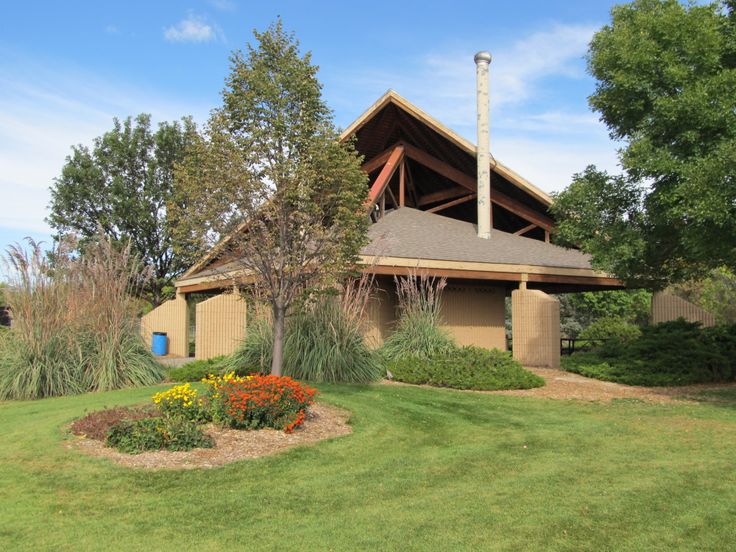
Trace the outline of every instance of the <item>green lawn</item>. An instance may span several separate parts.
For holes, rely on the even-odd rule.
[[[63,426],[88,409],[139,402],[151,396],[152,388],[0,405],[0,550],[8,550],[378,550],[472,550],[487,549],[616,550],[729,549],[736,540],[736,394],[720,393],[694,405],[655,405],[624,400],[608,404],[566,402],[409,387],[410,386],[321,386],[323,400],[352,410],[353,435],[268,458],[237,463],[219,469],[172,472],[132,471],[63,447]]]

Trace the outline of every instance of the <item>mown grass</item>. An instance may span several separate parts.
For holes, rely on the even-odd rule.
[[[15,403],[0,403],[0,550],[227,550],[497,550],[725,550],[736,541],[736,458],[733,453],[736,403],[659,405],[621,400],[609,404],[569,402],[400,386],[321,386],[323,400],[351,410],[354,434],[271,457],[210,470],[152,472],[128,470],[64,447],[64,425],[88,409],[146,401],[157,387]]]

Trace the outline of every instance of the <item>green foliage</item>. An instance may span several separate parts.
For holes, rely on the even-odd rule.
[[[290,306],[306,294],[330,287],[352,269],[366,237],[368,221],[363,205],[368,190],[367,177],[361,169],[361,159],[351,143],[341,143],[331,113],[321,96],[321,87],[310,54],[300,55],[298,42],[278,21],[263,32],[254,32],[257,43],[245,52],[234,51],[223,94],[223,105],[213,111],[204,136],[193,144],[186,159],[176,169],[180,191],[170,200],[177,220],[177,236],[206,250],[217,240],[228,234],[227,250],[246,277],[239,283],[256,288],[260,297],[272,307],[274,328],[272,372],[281,374],[284,323]]]
[[[600,349],[589,353],[577,353],[563,360],[563,368],[590,377],[632,385],[655,386],[682,385],[736,380],[736,326],[721,326],[713,328],[700,328],[697,323],[691,323],[681,320],[643,328],[641,337],[627,343],[608,344]]]
[[[339,299],[327,296],[321,298],[314,304],[301,308],[287,319],[284,343],[283,373],[299,380],[324,382],[368,383],[380,378],[382,371],[378,356],[368,348],[364,340],[361,320],[347,312]],[[223,365],[224,371],[233,370],[242,376],[255,371],[266,373],[270,372],[273,337],[272,325],[266,319],[256,319],[249,327],[242,345]]]
[[[381,356],[386,359],[399,359],[410,356],[428,358],[456,350],[456,344],[449,334],[440,327],[441,309],[441,296],[446,284],[446,279],[439,279],[420,277],[410,275],[395,280],[399,304],[399,318],[394,331],[386,340],[380,350]]]
[[[736,274],[723,266],[711,272],[708,278],[703,281],[701,293],[700,303],[704,308],[715,316],[717,321],[722,324],[732,324],[736,323]]]
[[[702,5],[671,0],[638,0],[612,8],[612,22],[596,33],[591,42],[588,63],[597,84],[589,103],[607,125],[613,138],[625,142],[620,157],[626,176],[610,176],[589,166],[557,199],[552,209],[558,221],[561,239],[592,254],[594,264],[629,281],[657,287],[704,276],[709,270],[722,266],[736,268],[736,187],[732,179],[736,171],[736,110],[736,19],[733,1]]]
[[[196,448],[211,448],[215,445],[213,439],[204,433],[196,423],[182,418],[168,417],[155,417],[136,420],[123,420],[112,427],[108,433],[106,440],[106,445],[117,449],[122,452],[133,454],[154,450],[187,451]]]
[[[259,317],[249,320],[245,338],[235,352],[223,362],[223,371],[233,371],[237,374],[243,376],[253,372],[267,373],[271,364],[273,344],[273,330],[270,320],[266,317]],[[287,353],[284,358],[287,362],[293,355]],[[287,325],[286,336],[289,334],[287,319]]]
[[[641,329],[637,326],[619,317],[606,317],[597,320],[580,333],[580,339],[595,341],[602,340],[613,340],[624,343],[630,342],[641,336]]]
[[[513,389],[527,389],[544,385],[544,380],[525,369],[508,353],[496,349],[488,350],[476,347],[464,347],[428,358],[409,356],[397,358],[389,362],[387,366],[394,379],[408,383],[423,384],[460,389],[490,390]]]
[[[622,290],[598,292],[587,292],[563,294],[559,295],[561,328],[563,336],[573,338],[579,337],[582,331],[601,318],[618,318],[635,325],[642,326],[648,322],[651,308],[651,292],[644,290],[638,289],[636,290]]]
[[[13,284],[8,291],[9,303],[13,310],[13,325],[0,340],[0,399],[30,399],[153,384],[162,378],[162,368],[155,360],[141,338],[130,292],[140,283],[141,271],[127,247],[118,251],[110,241],[101,238],[80,258],[71,256],[68,249],[58,248],[53,251],[53,266],[38,244],[31,241],[30,253],[17,246],[9,249],[8,260],[13,272]]]
[[[185,150],[197,135],[196,125],[189,117],[180,122],[160,123],[157,130],[152,129],[149,115],[141,114],[134,119],[114,120],[113,128],[95,140],[91,150],[84,146],[74,146],[52,188],[51,214],[48,219],[49,224],[62,235],[69,233],[82,237],[81,250],[89,240],[95,239],[100,228],[107,237],[121,244],[130,243],[133,252],[154,274],[140,291],[155,307],[165,299],[164,289],[195,260],[195,251],[183,244],[174,249],[171,222],[166,211],[166,203],[173,192],[174,180],[174,166],[183,159]]]
[[[226,359],[225,355],[205,360],[196,360],[172,369],[168,371],[168,378],[177,382],[198,382],[209,375],[222,373],[223,367],[223,363]]]

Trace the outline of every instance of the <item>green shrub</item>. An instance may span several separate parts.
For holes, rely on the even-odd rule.
[[[177,382],[198,382],[210,375],[220,374],[223,369],[223,364],[226,358],[225,356],[219,356],[210,359],[202,360],[196,360],[175,368],[170,369],[168,373],[168,378]]]
[[[155,418],[147,418],[131,421],[125,420],[118,423],[111,428],[106,439],[106,445],[117,449],[122,452],[134,454],[152,450],[187,451],[196,448],[210,448],[214,446],[214,442],[212,438],[204,433],[196,423],[182,418],[157,417]]]
[[[701,383],[732,381],[736,378],[736,325],[702,329],[698,324],[679,320],[644,328],[640,337],[628,343],[609,343],[595,351],[575,354],[563,360],[563,368],[590,377],[632,385],[653,386],[682,385]]]
[[[475,347],[464,347],[428,359],[415,356],[407,356],[388,362],[388,369],[395,380],[416,384],[424,384],[461,389],[490,390],[515,389],[527,389],[544,385],[543,379],[525,369],[508,353],[497,350],[488,350]]]
[[[76,420],[71,425],[70,430],[73,434],[100,441],[105,441],[107,435],[112,427],[122,421],[132,421],[146,418],[161,417],[161,412],[150,404],[146,406],[128,407],[116,407],[89,413],[83,417]]]
[[[604,340],[614,340],[622,342],[630,342],[641,336],[641,329],[637,326],[619,317],[605,317],[597,320],[590,325],[579,334],[580,339],[593,341]]]
[[[410,356],[425,358],[452,352],[456,349],[456,344],[447,332],[440,328],[441,306],[441,296],[447,280],[410,276],[395,279],[399,304],[399,316],[394,333],[390,335],[381,348],[380,353],[386,360],[400,359]]]
[[[365,343],[361,318],[343,298],[323,297],[299,310],[286,320],[282,374],[301,380],[321,382],[367,383],[379,379],[383,371],[378,357]],[[241,346],[222,366],[225,371],[231,370],[240,375],[246,375],[253,372],[270,373],[273,337],[270,323],[263,318],[249,325],[247,334]]]

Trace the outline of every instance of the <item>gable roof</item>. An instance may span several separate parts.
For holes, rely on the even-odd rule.
[[[468,154],[475,158],[477,157],[477,147],[472,143],[444,125],[440,122],[410,102],[390,88],[385,94],[381,97],[341,133],[340,140],[343,141],[355,134],[388,105],[392,104],[426,125],[438,134]],[[517,173],[491,156],[491,169],[547,207],[554,202],[550,196]]]
[[[578,251],[493,229],[490,239],[478,238],[475,224],[407,207],[385,213],[384,217],[370,227],[368,233],[370,243],[361,251],[362,255],[377,257],[392,257],[431,260],[534,266],[553,268],[591,269],[589,256]]]

